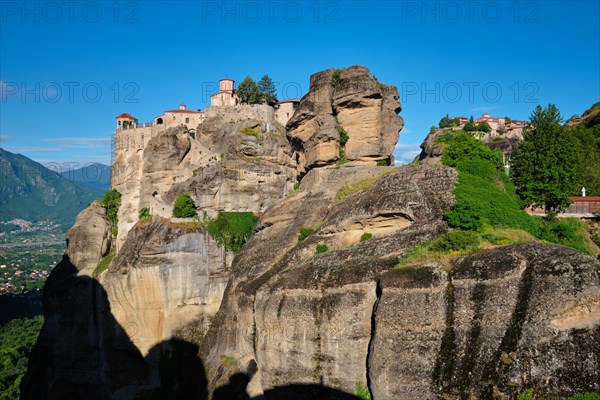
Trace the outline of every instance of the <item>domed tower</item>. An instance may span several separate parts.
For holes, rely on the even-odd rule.
[[[131,115],[127,113],[122,113],[116,117],[117,123],[117,131],[124,129],[129,129],[137,127],[137,119]]]
[[[211,106],[215,107],[228,106],[233,106],[238,104],[238,98],[236,92],[234,88],[234,80],[228,78],[224,78],[219,81],[219,92],[211,96]]]

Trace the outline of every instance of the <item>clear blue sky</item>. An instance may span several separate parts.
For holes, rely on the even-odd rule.
[[[191,108],[205,108],[219,78],[228,77],[241,81],[247,74],[257,79],[267,72],[279,85],[279,98],[305,95],[311,72],[360,64],[367,66],[381,82],[397,86],[401,93],[405,123],[395,154],[398,160],[411,161],[428,131],[444,114],[478,116],[483,112],[525,120],[536,104],[556,103],[565,118],[581,113],[600,98],[600,9],[598,1],[516,1],[441,2],[401,1],[243,2],[157,1],[55,2],[2,1],[0,37],[0,146],[40,161],[110,162],[110,137],[114,130],[116,114],[127,112],[146,122],[183,101]]]

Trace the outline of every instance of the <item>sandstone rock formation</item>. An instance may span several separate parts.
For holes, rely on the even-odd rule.
[[[253,360],[259,366],[253,382],[261,382],[257,392],[290,382],[320,383],[354,393],[358,385],[367,385],[366,362],[371,334],[371,321],[378,276],[395,265],[398,256],[409,244],[430,240],[446,230],[440,216],[454,202],[451,192],[457,173],[434,162],[408,166],[381,178],[374,186],[335,205],[331,203],[336,190],[303,192],[271,208],[261,219],[255,235],[236,259],[223,303],[202,346],[206,368],[214,386],[222,384],[219,378],[224,376],[221,356],[227,355],[237,360],[240,369]],[[300,226],[320,228],[301,243],[297,243]],[[317,244],[325,244],[332,250],[320,255],[314,255]],[[359,242],[364,232],[372,233],[374,238],[366,242]]]
[[[124,399],[188,398],[205,399],[209,391],[219,398],[348,399],[359,390],[369,390],[374,400],[403,399],[508,399],[529,388],[544,399],[563,398],[576,392],[600,391],[600,262],[569,248],[538,243],[493,248],[440,265],[432,261],[420,261],[398,268],[398,258],[413,245],[431,240],[448,231],[442,215],[452,206],[457,173],[432,156],[400,168],[376,166],[376,160],[389,160],[402,122],[396,89],[378,83],[363,66],[319,72],[311,77],[311,88],[285,130],[274,120],[270,106],[243,106],[215,110],[193,133],[178,127],[149,138],[141,151],[123,151],[122,158],[135,164],[131,181],[115,175],[112,183],[123,193],[118,255],[97,281],[85,275],[107,250],[108,228],[101,205],[95,204],[83,212],[69,235],[69,251],[45,285],[45,323],[23,383],[23,399],[67,398]],[[191,194],[200,210],[210,213],[226,210],[263,212],[250,241],[233,257],[216,244],[199,224],[168,221],[173,200],[181,193]],[[350,135],[343,149],[350,163],[335,166],[340,156],[339,125]],[[152,207],[154,222],[137,223],[137,213],[141,207]],[[82,257],[75,251],[81,243],[97,250]],[[436,153],[434,139],[423,146],[427,156]]]
[[[77,270],[82,274],[90,275],[104,256],[108,253],[111,245],[111,234],[110,225],[106,218],[106,211],[103,205],[98,201],[94,201],[77,216],[74,226],[67,232],[66,237],[68,248],[66,253],[72,265],[76,266]]]
[[[600,371],[597,362],[600,351],[600,262],[570,248],[532,243],[498,248],[458,260],[449,274],[439,266],[409,267],[384,274],[380,281],[380,297],[374,313],[374,332],[369,359],[372,395],[376,399],[400,398],[407,399],[468,398],[472,396],[479,398],[513,398],[517,393],[532,389],[539,398],[553,399],[579,392],[598,391],[600,387]]]
[[[143,358],[122,327],[117,323],[112,315],[106,293],[98,281],[88,276],[92,261],[101,259],[103,249],[101,245],[106,239],[105,229],[108,225],[103,207],[94,203],[78,216],[76,224],[68,233],[68,249],[62,260],[52,271],[44,287],[43,301],[44,307],[44,325],[30,357],[27,373],[22,382],[21,399],[109,399],[118,389],[144,384],[147,373]],[[82,255],[82,243],[89,246]]]
[[[299,170],[302,174],[313,168],[334,164],[340,159],[341,150],[339,126],[347,132],[349,138],[343,149],[347,160],[374,165],[376,161],[389,158],[398,139],[398,134],[403,125],[403,119],[397,115],[401,109],[397,88],[387,85],[381,84],[373,77],[368,69],[362,66],[355,66],[339,70],[331,69],[311,75],[309,93],[302,98],[298,108],[286,126],[290,140],[298,156]]]
[[[160,342],[173,336],[176,330],[193,320],[199,331],[207,331],[211,317],[217,312],[229,276],[232,254],[228,253],[209,236],[204,229],[198,226],[190,228],[165,221],[160,221],[153,223],[134,227],[121,250],[107,271],[99,278],[106,291],[114,317],[125,328],[131,339],[143,355],[147,355],[151,347]]]
[[[285,131],[275,120],[273,108],[267,105],[221,107],[210,112],[204,122],[194,131],[189,131],[183,126],[159,130],[152,127],[143,138],[126,148],[119,148],[116,153],[111,186],[122,194],[122,204],[119,210],[119,225],[117,248],[121,248],[129,231],[138,220],[139,210],[147,206],[154,216],[171,217],[173,204],[178,194],[187,193],[192,197],[198,209],[214,214],[218,211],[248,211],[261,212],[286,196],[296,182],[296,163],[292,156],[292,150],[285,137]]]

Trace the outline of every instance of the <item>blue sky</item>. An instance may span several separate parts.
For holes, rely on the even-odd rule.
[[[184,101],[190,109],[205,108],[219,78],[228,77],[241,81],[247,74],[257,79],[267,72],[279,85],[278,97],[299,97],[307,92],[310,74],[324,69],[363,64],[382,82],[399,87],[405,123],[395,154],[398,161],[411,161],[428,131],[444,115],[479,115],[484,112],[524,120],[537,104],[555,103],[566,118],[581,113],[600,98],[600,7],[598,1],[454,1],[434,2],[408,1],[259,1],[255,2],[185,1],[22,2],[2,0],[0,35],[0,146],[43,162],[110,163],[110,140],[118,113],[129,112],[143,123]]]

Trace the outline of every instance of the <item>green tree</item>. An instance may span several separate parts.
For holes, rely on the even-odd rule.
[[[481,121],[477,126],[476,130],[481,132],[485,132],[488,133],[492,131],[492,129],[488,122],[486,121]]]
[[[470,122],[467,122],[463,128],[464,131],[467,132],[473,132],[477,130],[477,128],[474,123]]]
[[[581,174],[574,189],[573,195],[580,195],[582,186],[586,188],[587,195],[592,196],[596,196],[600,195],[600,161],[600,147],[597,143],[596,134],[600,134],[600,125],[592,128],[587,128],[582,124],[578,124],[569,130],[569,131],[577,141],[579,145],[578,153],[580,170]]]
[[[452,122],[452,121],[447,113],[446,116],[442,117],[439,122],[439,128],[446,128],[451,126]]]
[[[563,211],[570,202],[568,196],[574,192],[580,175],[580,168],[578,150],[579,143],[573,139],[573,135],[562,125],[562,118],[559,111],[555,105],[549,104],[545,109],[538,105],[530,117],[530,125],[534,128],[524,132],[524,139],[517,150],[512,162],[511,175],[519,195],[526,205],[530,205],[535,208],[543,207],[546,211],[555,212]]]
[[[181,194],[176,200],[174,204],[173,211],[173,216],[177,218],[186,218],[193,217],[197,215],[195,208],[195,205],[191,197],[187,194]]]
[[[275,84],[271,78],[266,74],[258,82],[259,93],[260,91],[260,97],[262,101],[268,103],[272,103],[277,101]]]
[[[243,81],[239,85],[237,90],[237,94],[241,102],[245,104],[257,104],[260,100],[260,91],[258,86],[256,82],[250,76],[246,76]]]
[[[116,189],[112,189],[105,192],[103,199],[103,204],[107,211],[107,217],[112,226],[116,226],[118,222],[118,215],[117,217],[118,210],[121,204],[121,195]]]

